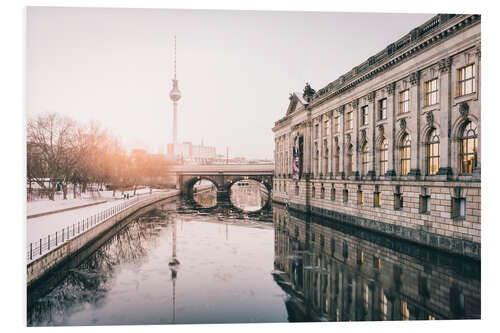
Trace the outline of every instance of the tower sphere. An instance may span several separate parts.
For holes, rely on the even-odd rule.
[[[181,93],[178,87],[177,80],[175,79],[171,81],[173,81],[173,87],[170,92],[170,99],[175,102],[177,102],[181,97]]]

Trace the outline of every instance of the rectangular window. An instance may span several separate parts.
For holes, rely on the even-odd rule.
[[[368,124],[368,106],[363,106],[361,109],[361,125],[363,126]]]
[[[336,117],[334,121],[335,121],[334,127],[335,133],[340,133],[340,125],[339,118],[341,117]]]
[[[295,187],[295,195],[298,196],[299,194],[299,187],[297,184]]]
[[[476,92],[475,81],[475,68],[474,64],[472,64],[462,68],[458,70],[458,78],[457,85],[458,83],[457,92],[457,96],[461,96]]]
[[[363,192],[362,190],[358,190],[357,193],[357,203],[358,205],[362,205],[363,203]]]
[[[452,218],[461,219],[461,218],[465,218],[466,214],[466,202],[465,198],[459,197],[457,198],[452,198]]]
[[[378,110],[379,120],[383,120],[387,118],[387,99],[385,98],[380,100],[379,101],[378,106]]]
[[[349,129],[353,129],[352,112],[348,112],[346,115],[346,128]]]
[[[394,197],[394,208],[395,210],[399,210],[403,208],[403,193],[402,193],[399,185],[397,185],[395,190]]]
[[[381,259],[377,256],[374,255],[373,258],[373,267],[376,272],[380,272],[382,267],[382,263]]]
[[[374,207],[381,207],[381,193],[379,192],[374,192]]]
[[[348,190],[346,189],[344,190],[343,191],[343,202],[346,203],[348,202]]]
[[[433,105],[438,103],[438,80],[437,78],[426,82],[425,85],[425,105],[428,106]]]
[[[409,112],[409,90],[407,89],[405,90],[400,92],[399,95],[399,113],[405,113]]]
[[[420,198],[420,213],[423,214],[429,214],[430,212],[430,196],[428,195],[421,195]]]
[[[315,133],[314,131],[315,135],[314,137],[316,140],[319,136],[319,124],[316,124],[315,127]]]
[[[336,197],[336,189],[333,187],[332,186],[331,193],[331,200],[334,201],[335,201]]]

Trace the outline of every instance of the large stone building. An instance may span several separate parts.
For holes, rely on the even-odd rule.
[[[481,19],[479,15],[463,15],[441,14],[434,17],[326,86],[316,91],[307,84],[302,94],[292,92],[286,115],[275,123],[275,173],[273,200],[289,203],[290,208],[336,219],[355,225],[475,258],[480,258],[480,221],[481,213],[480,178],[481,160],[480,137],[480,67]]]

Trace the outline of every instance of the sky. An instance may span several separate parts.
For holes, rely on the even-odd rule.
[[[154,153],[166,152],[166,144],[172,141],[173,106],[169,98],[173,75],[174,34],[177,40],[177,77],[182,96],[178,105],[178,137],[180,142],[189,141],[217,147],[217,153],[225,154],[228,146],[230,156],[244,156],[250,158],[272,158],[274,147],[273,123],[285,115],[290,91],[301,92],[306,82],[318,90],[361,63],[433,16],[435,14],[402,14],[256,11],[83,8],[57,7],[28,7],[26,36],[27,118],[31,119],[41,113],[55,112],[82,122],[97,121],[114,135],[129,149],[142,148]]]

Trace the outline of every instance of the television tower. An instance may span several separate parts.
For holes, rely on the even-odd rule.
[[[174,151],[175,149],[175,144],[177,144],[177,103],[181,97],[181,95],[180,91],[178,87],[178,82],[176,78],[176,36],[174,36],[174,77],[172,81],[173,85],[173,86],[170,92],[170,98],[173,102],[173,139],[172,143],[174,144]]]

